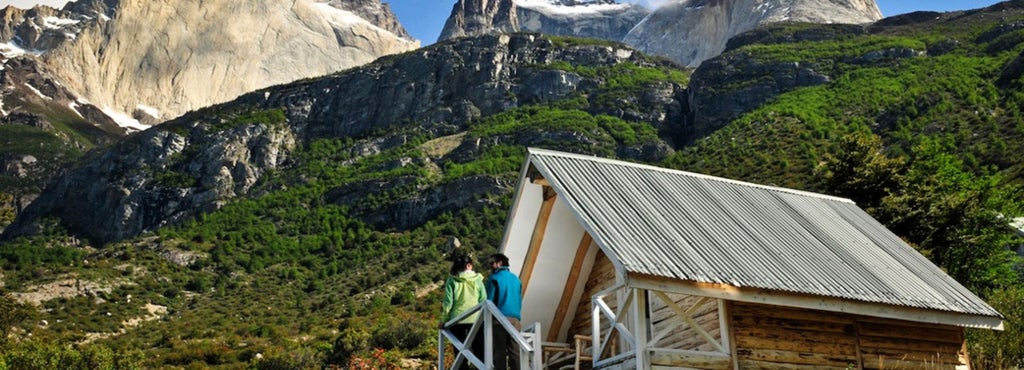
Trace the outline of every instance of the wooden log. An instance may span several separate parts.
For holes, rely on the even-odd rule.
[[[911,370],[956,370],[957,364],[922,361],[911,361],[892,358],[864,357],[863,362],[864,369],[871,369],[898,370],[902,369]]]
[[[694,351],[671,350],[661,349],[652,349],[650,356],[652,365],[663,366],[680,367],[704,369],[721,369],[723,370],[731,368],[731,359],[729,355],[717,353],[702,353]]]
[[[865,348],[862,347],[861,351],[863,356],[867,358],[877,357],[878,358],[897,359],[901,360],[923,362],[930,362],[948,364],[960,364],[960,356],[956,353],[932,353],[900,350]]]
[[[732,314],[736,317],[748,316],[753,317],[769,317],[818,322],[825,322],[849,324],[855,323],[852,315],[831,312],[775,306],[736,302]]]
[[[856,327],[853,322],[845,323],[832,322],[812,321],[799,319],[772,317],[763,316],[759,317],[749,316],[734,316],[734,323],[738,326],[765,327],[781,328],[795,330],[810,330],[844,334],[850,335],[855,333]]]
[[[738,361],[740,369],[749,370],[805,370],[809,369],[820,370],[850,370],[846,365],[842,366],[815,366],[811,367],[803,365],[798,365],[752,360],[741,360]]]
[[[751,337],[762,340],[773,341],[804,341],[831,342],[839,344],[856,345],[856,339],[854,336],[842,335],[834,333],[807,331],[801,331],[785,329],[754,327],[742,327],[737,325],[733,327],[737,338],[746,337]]]
[[[737,348],[737,358],[741,359],[800,365],[827,366],[834,367],[844,367],[850,364],[856,364],[858,360],[857,355],[827,354],[808,352],[759,349]]]
[[[932,353],[937,353],[958,354],[963,344],[943,343],[912,339],[889,338],[875,337],[860,337],[860,344],[862,348],[866,348],[902,350]]]
[[[934,325],[936,326],[923,327],[919,326],[909,327],[862,322],[858,324],[858,332],[860,336],[865,337],[899,338],[904,339],[924,340],[928,341],[954,344],[958,345],[963,342],[962,335],[962,329],[958,327]]]
[[[831,341],[771,341],[750,337],[735,337],[734,340],[738,348],[756,348],[773,349],[791,351],[804,351],[818,353],[834,353],[854,355],[857,353],[857,345],[836,343]]]

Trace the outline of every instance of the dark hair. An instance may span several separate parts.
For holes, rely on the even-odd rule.
[[[491,255],[491,261],[495,261],[500,262],[501,266],[505,267],[509,267],[509,260],[507,256],[503,254],[499,253],[498,253]]]
[[[461,256],[456,256],[452,258],[452,265],[450,271],[451,275],[457,275],[461,272],[464,271],[467,264],[473,264],[471,257],[467,255],[459,255]]]

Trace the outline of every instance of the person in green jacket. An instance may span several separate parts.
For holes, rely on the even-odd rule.
[[[474,271],[472,261],[469,256],[459,256],[453,260],[453,265],[444,286],[444,295],[442,303],[441,328],[448,322],[487,299],[482,275]],[[479,316],[479,313],[474,313],[461,320],[449,329],[459,340],[465,342],[472,326]],[[470,345],[475,356],[483,360],[483,334],[479,333]],[[469,368],[468,361],[463,363],[464,370]]]

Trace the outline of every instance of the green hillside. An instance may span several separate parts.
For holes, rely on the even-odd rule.
[[[691,72],[654,60],[605,66],[559,60],[525,67],[542,73],[565,72],[597,81],[591,90],[550,101],[525,101],[452,130],[427,130],[414,120],[374,132],[301,141],[284,166],[248,193],[217,210],[140,237],[107,245],[90,245],[52,221],[43,232],[0,245],[4,292],[0,324],[14,328],[0,349],[0,368],[134,368],[299,369],[349,365],[426,367],[436,359],[438,286],[446,271],[446,246],[452,236],[480,258],[498,246],[510,204],[511,189],[529,146],[623,158],[729,178],[827,193],[851,198],[1007,316],[1005,332],[970,331],[971,359],[979,369],[1024,367],[1024,293],[1021,261],[1011,250],[1022,242],[1007,225],[1010,218],[1024,216],[1021,172],[1024,161],[1024,68],[1024,2],[1010,2],[988,11],[889,20],[851,33],[828,26],[779,25],[755,31],[719,59],[725,64],[798,63],[830,77],[828,83],[785,90],[687,147],[674,142],[683,134],[645,118],[645,95],[664,86],[687,84]],[[381,210],[405,210],[432,189],[459,189],[481,178],[503,190],[481,191],[462,208],[423,216],[424,221],[395,226],[379,220]],[[276,110],[235,112],[218,106],[221,121],[224,129],[241,125],[281,125],[286,118]],[[716,85],[716,92],[738,91],[772,77],[754,75]],[[158,177],[166,189],[194,187],[192,179],[170,171]],[[355,151],[385,137],[403,140],[370,154]],[[40,289],[50,293],[37,310],[18,303]],[[592,43],[585,40],[555,38],[554,48]],[[173,123],[156,129],[185,132],[190,128]],[[402,63],[402,55],[376,63]],[[805,34],[828,34],[827,38],[806,39]]]

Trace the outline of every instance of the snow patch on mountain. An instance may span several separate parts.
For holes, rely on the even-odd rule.
[[[105,114],[112,119],[121,127],[125,128],[130,132],[146,130],[152,126],[142,124],[136,119],[124,113],[111,108],[105,105],[101,110]]]
[[[605,3],[594,1],[581,1],[576,5],[564,5],[547,0],[518,0],[516,3],[517,6],[530,9],[552,15],[556,15],[569,16],[573,15],[584,16],[589,16],[611,12],[617,12],[625,10],[632,6],[626,3]]]

